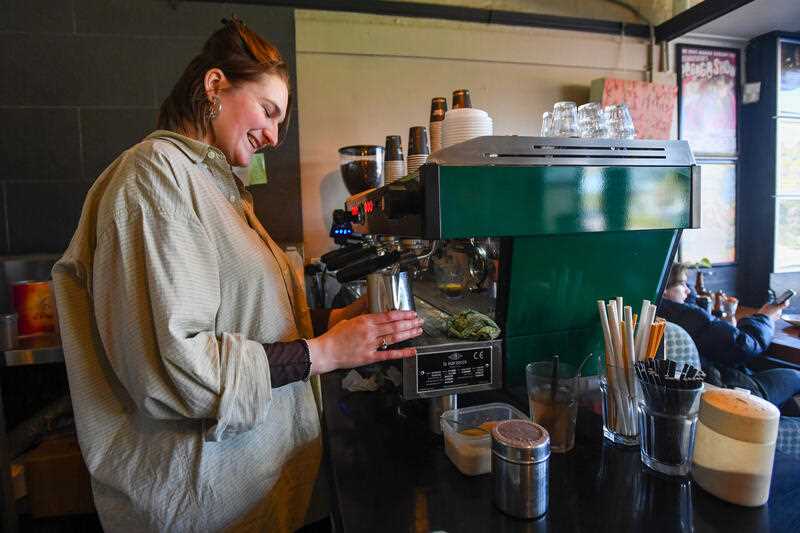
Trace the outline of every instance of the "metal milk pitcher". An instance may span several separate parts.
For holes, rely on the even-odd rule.
[[[378,313],[393,310],[415,310],[411,281],[407,271],[395,272],[388,270],[367,274],[367,288],[369,313]]]

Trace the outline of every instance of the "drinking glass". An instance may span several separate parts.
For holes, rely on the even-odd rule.
[[[553,375],[554,364],[551,360],[527,364],[526,369],[527,387],[531,417],[532,421],[543,426],[548,432],[550,436],[551,451],[555,453],[564,453],[570,451],[574,445],[578,398],[578,380],[577,371],[574,366],[564,363],[559,363],[557,376]]]
[[[430,269],[433,275],[437,287],[444,296],[450,299],[456,299],[461,298],[465,295],[469,288],[469,267],[470,257],[463,251],[458,250],[452,245],[448,245],[438,254],[431,258]]]
[[[543,113],[542,118],[542,123],[540,131],[540,137],[552,137],[553,117],[551,112],[548,111]]]
[[[635,130],[632,118],[628,106],[624,103],[606,106],[605,111],[608,122],[609,134],[611,138],[620,139],[635,139]]]
[[[606,365],[606,375],[601,376],[600,388],[602,393],[603,434],[605,438],[616,444],[628,446],[635,446],[639,444],[639,429],[636,417],[637,413],[635,385],[632,381],[627,379],[624,368],[618,368],[611,365]]]
[[[695,389],[675,389],[641,381],[637,377],[637,384],[639,388],[638,401],[638,417],[640,436],[640,450],[642,462],[650,468],[665,475],[684,476],[689,473],[695,437],[695,432],[703,386]]]
[[[577,107],[575,102],[557,102],[554,106],[553,113],[552,136],[559,137],[578,137],[578,124]]]
[[[726,317],[728,321],[735,322],[735,318],[738,307],[739,301],[736,297],[728,296],[723,299],[721,303],[723,314]]]
[[[578,107],[579,132],[581,138],[608,138],[608,128],[605,113],[600,104],[596,102],[591,102]]]

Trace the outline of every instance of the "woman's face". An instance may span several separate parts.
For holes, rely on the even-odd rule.
[[[257,151],[267,146],[275,146],[278,141],[278,126],[284,121],[288,99],[288,89],[282,78],[273,74],[263,74],[259,80],[252,82],[243,82],[234,87],[223,78],[211,94],[216,94],[221,99],[222,109],[216,118],[212,120],[209,143],[222,151],[232,166],[248,166],[252,155]]]
[[[685,274],[681,278],[679,283],[668,288],[664,291],[663,296],[669,300],[680,303],[684,303],[690,292],[687,282],[688,280]]]

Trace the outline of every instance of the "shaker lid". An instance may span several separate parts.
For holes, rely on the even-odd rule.
[[[756,443],[771,443],[775,441],[777,436],[780,413],[776,406],[761,398],[743,391],[716,388],[707,391],[702,395],[699,414],[699,419],[704,425],[721,434],[737,440]]]
[[[514,419],[501,422],[492,429],[492,452],[504,459],[512,462],[523,463],[536,463],[547,459],[550,455],[550,439],[547,430],[540,425],[527,420]]]

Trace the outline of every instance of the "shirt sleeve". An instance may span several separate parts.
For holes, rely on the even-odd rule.
[[[756,315],[740,320],[737,327],[726,321],[716,318],[698,307],[694,313],[701,324],[695,338],[700,354],[708,356],[712,360],[720,363],[732,365],[743,364],[752,358],[760,355],[766,351],[772,339],[773,324],[769,318],[763,315]]]
[[[203,422],[207,440],[221,440],[230,435],[246,431],[263,422],[268,414],[271,397],[270,369],[263,345],[236,332],[215,332],[216,314],[220,304],[220,284],[216,250],[199,221],[190,210],[169,212],[141,205],[137,210],[118,217],[99,236],[95,253],[93,297],[99,333],[113,371],[143,415],[159,419],[189,419]]]

